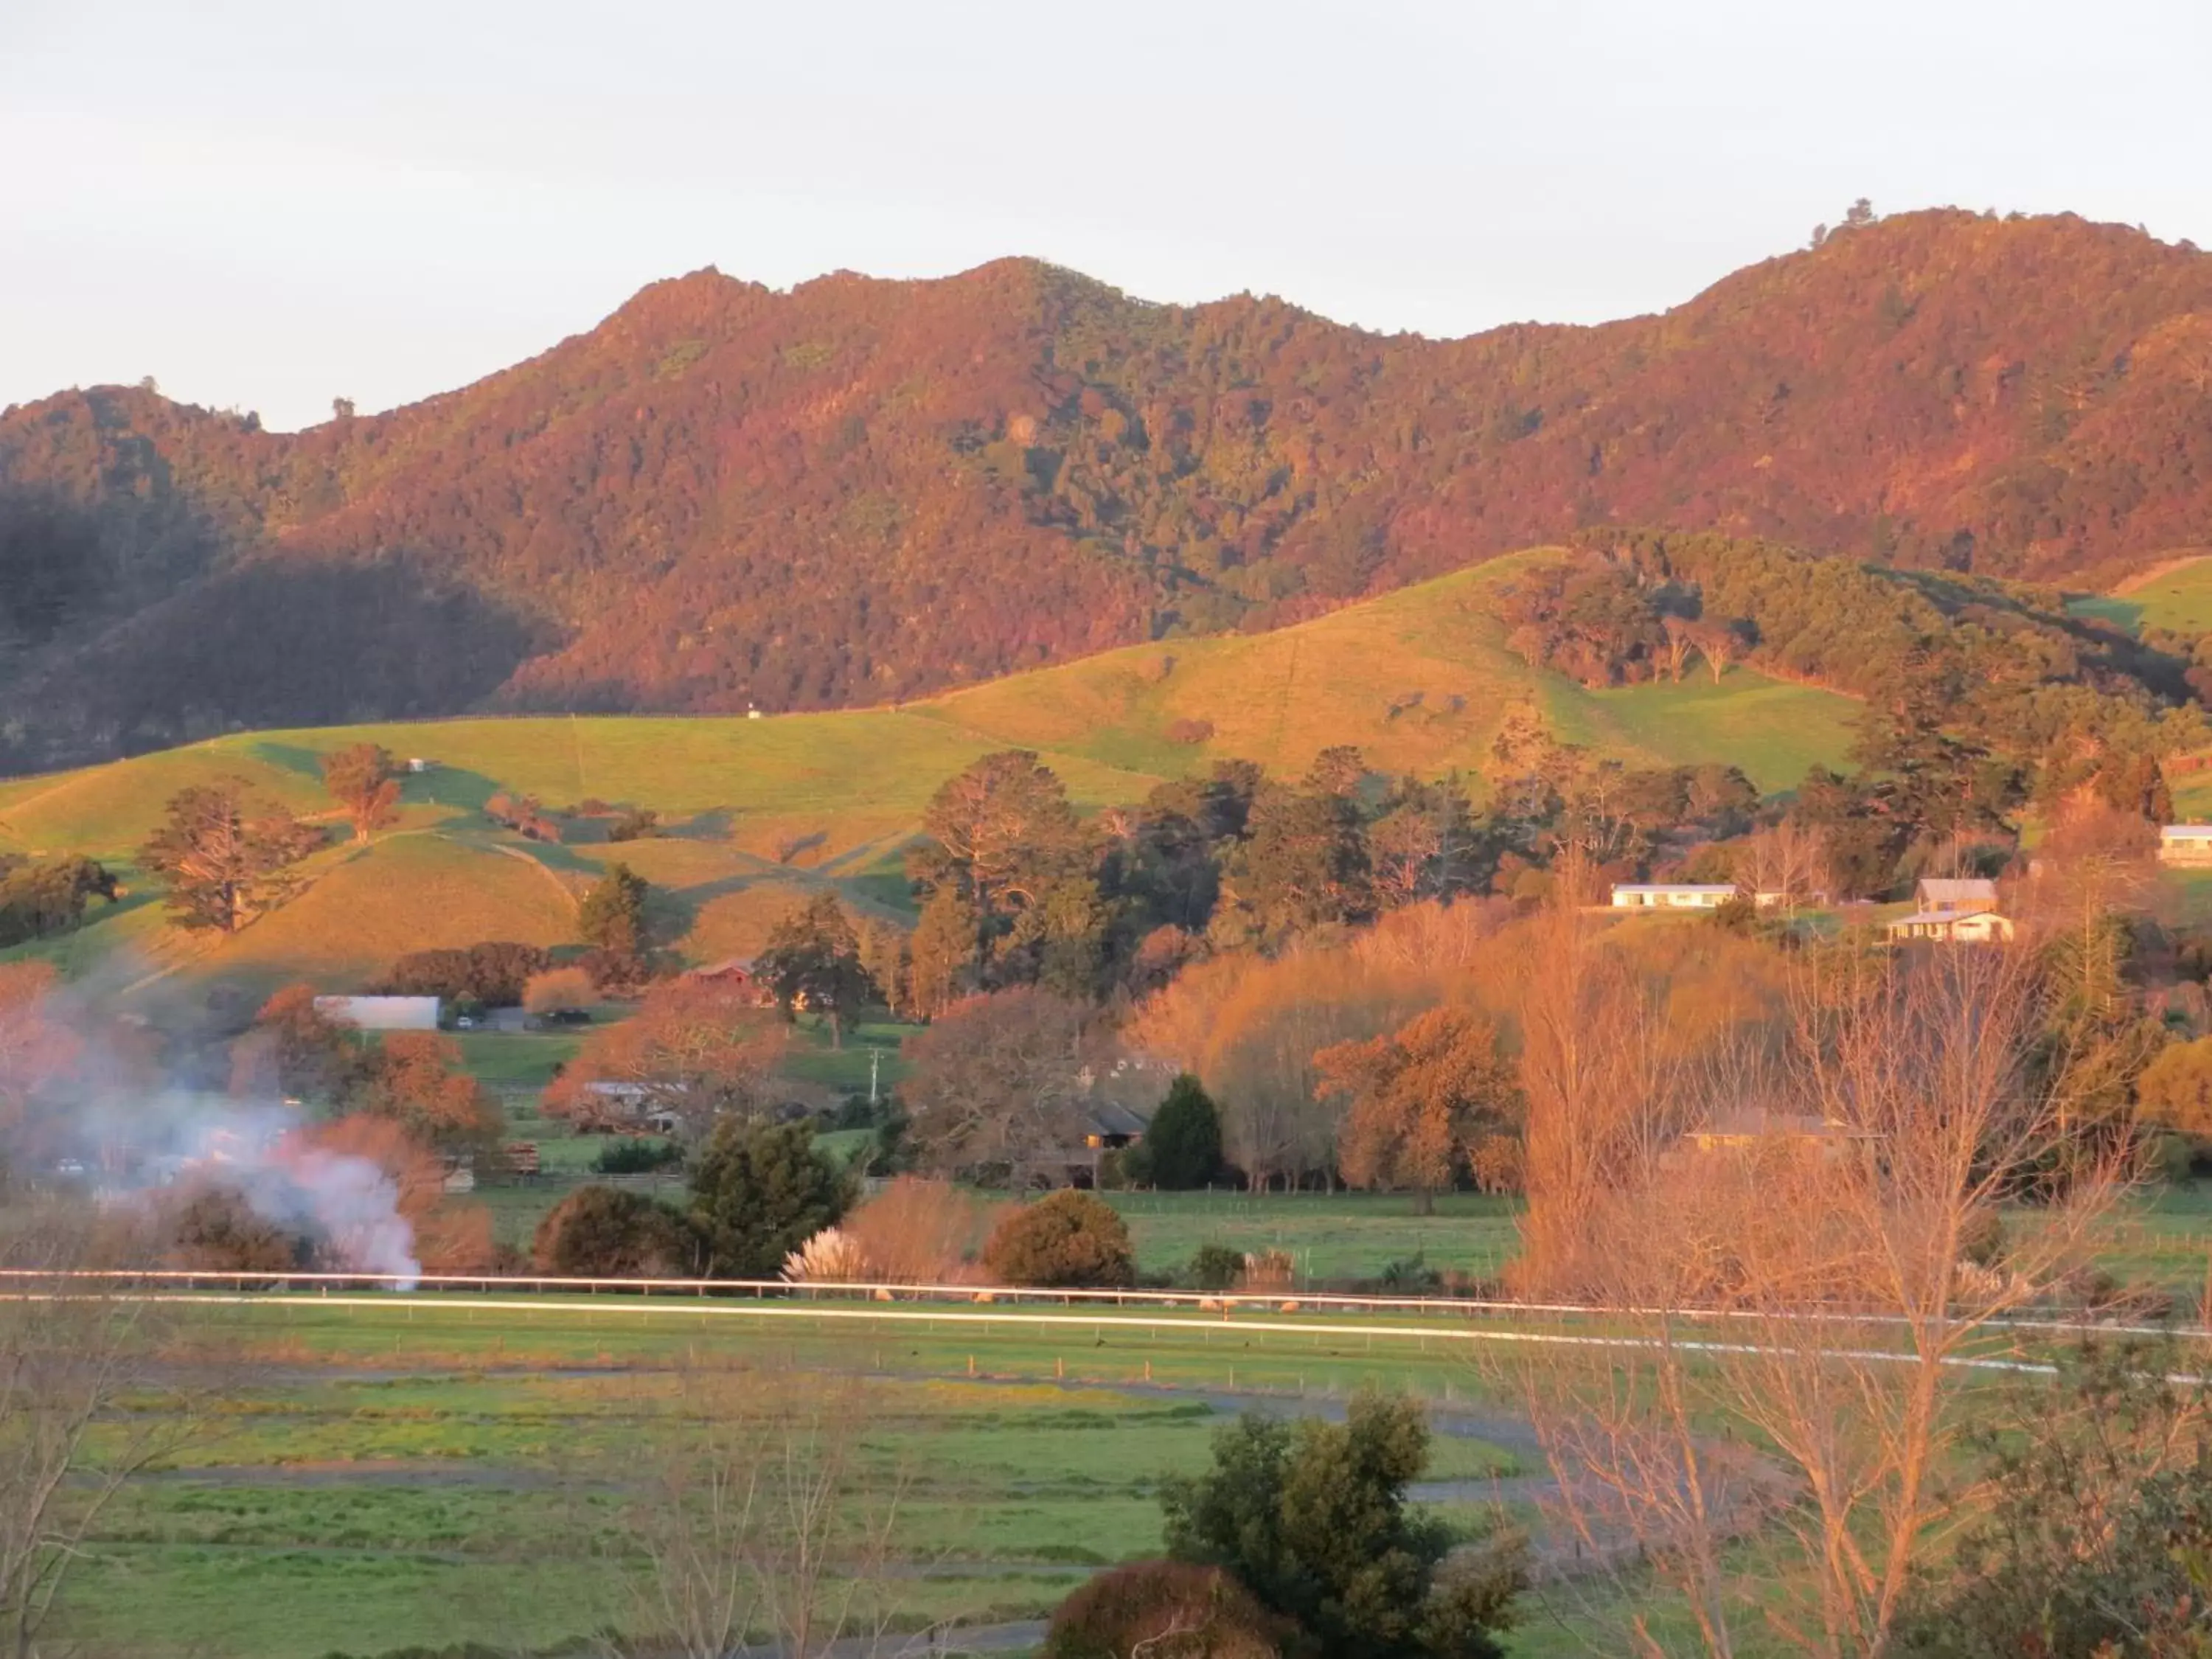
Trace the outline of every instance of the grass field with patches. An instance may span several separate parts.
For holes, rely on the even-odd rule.
[[[19,948],[82,974],[120,954],[132,964],[124,978],[234,976],[262,984],[293,977],[349,989],[403,951],[500,939],[548,943],[570,937],[574,899],[618,859],[654,882],[665,932],[688,961],[704,962],[757,951],[780,916],[826,884],[864,913],[904,914],[903,851],[936,787],[979,756],[1012,744],[1036,748],[1085,809],[1139,799],[1160,781],[1234,757],[1296,775],[1324,747],[1355,744],[1385,770],[1480,775],[1500,720],[1516,702],[1540,708],[1561,738],[1634,763],[1735,762],[1768,790],[1791,787],[1812,763],[1841,759],[1856,706],[1846,698],[1733,669],[1723,679],[1596,692],[1530,667],[1504,647],[1495,591],[1541,552],[1494,562],[1272,634],[1170,641],[1122,650],[894,708],[763,719],[634,717],[475,719],[239,734],[112,764],[0,784],[0,850],[43,856],[82,852],[123,868],[131,896],[66,939]],[[303,813],[332,817],[319,777],[321,753],[362,740],[434,763],[404,779],[400,823],[368,848],[332,846],[307,863],[307,890],[290,908],[219,944],[172,935],[131,860],[179,789],[231,776]],[[608,844],[605,818],[578,819],[566,844],[527,842],[489,823],[483,805],[501,790],[562,809],[596,799],[653,807],[669,832],[659,840]],[[1201,742],[1171,740],[1179,721],[1212,726]]]
[[[62,1634],[89,1652],[291,1659],[483,1642],[516,1654],[646,1627],[644,1566],[629,1519],[697,1412],[702,1376],[745,1394],[794,1388],[861,1425],[859,1455],[874,1492],[898,1491],[895,1571],[880,1589],[900,1625],[1041,1616],[1093,1570],[1160,1549],[1159,1480],[1201,1468],[1224,1407],[1202,1392],[1227,1386],[1243,1349],[1207,1325],[1166,1326],[1137,1342],[1042,1341],[1017,1328],[838,1333],[705,1325],[678,1305],[641,1321],[576,1306],[532,1316],[270,1304],[210,1311],[191,1334],[234,1366],[203,1436],[132,1487],[105,1517],[73,1583]],[[1340,1387],[1392,1369],[1350,1336],[1273,1359],[1266,1386]],[[1474,1484],[1524,1471],[1517,1455],[1470,1431],[1438,1436],[1426,1479]],[[1438,1397],[1457,1373],[1441,1352],[1418,1368]],[[1444,1513],[1466,1526],[1482,1507],[1449,1495]]]

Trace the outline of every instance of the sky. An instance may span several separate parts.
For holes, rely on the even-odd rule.
[[[1050,258],[1149,300],[1194,301],[1250,289],[1374,329],[1453,337],[1514,320],[1596,321],[1677,305],[1734,268],[1795,248],[1863,195],[1881,212],[1933,205],[2076,213],[2212,246],[2212,188],[2202,77],[2212,52],[2209,0],[1520,0],[1516,4],[1122,0],[1108,7],[939,0],[0,0],[0,404],[151,374],[167,394],[292,428],[329,418],[333,396],[376,410],[462,385],[591,326],[645,283],[707,265],[782,289],[830,270],[927,277],[1016,253]]]

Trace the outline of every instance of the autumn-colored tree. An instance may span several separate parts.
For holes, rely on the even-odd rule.
[[[858,930],[860,965],[895,1017],[909,1018],[913,1009],[910,985],[911,959],[909,936],[904,929],[880,918],[864,919]]]
[[[709,983],[678,980],[653,988],[629,1018],[595,1030],[544,1094],[545,1109],[586,1128],[622,1128],[647,1113],[665,1112],[672,1116],[683,1138],[696,1142],[704,1139],[720,1116],[753,1119],[768,1108],[770,1077],[788,1039],[783,1024],[740,991]],[[594,1084],[622,1085],[614,1094],[591,1087]]]
[[[2168,1045],[2142,1070],[2137,1086],[2140,1115],[2147,1123],[2197,1139],[2212,1138],[2212,1036]]]
[[[598,998],[589,973],[578,966],[549,969],[532,975],[526,984],[522,1005],[529,1014],[541,1016],[587,1009]]]
[[[899,1088],[914,1145],[932,1167],[946,1172],[989,1169],[1059,1154],[1079,1144],[1086,1012],[1082,1006],[1040,989],[1025,987],[969,997],[948,1007],[927,1030],[907,1039],[902,1049],[911,1070]]]
[[[840,1224],[857,1246],[872,1279],[896,1283],[942,1284],[954,1282],[975,1259],[1003,1213],[1003,1206],[988,1204],[972,1191],[941,1180],[902,1174],[851,1212]]]
[[[428,1146],[447,1154],[473,1154],[488,1150],[499,1136],[504,1121],[498,1104],[466,1067],[460,1047],[453,1038],[434,1031],[393,1031],[386,1033],[372,1055],[366,1076],[350,1097],[355,1110],[395,1120]]]
[[[910,1012],[924,1018],[933,1018],[974,990],[980,946],[980,921],[972,904],[957,892],[947,887],[932,894],[924,905],[909,946],[908,998]]]
[[[323,839],[316,827],[301,823],[281,806],[252,803],[242,781],[232,779],[185,789],[171,799],[164,822],[140,850],[141,862],[161,875],[167,889],[167,905],[177,927],[235,933],[287,899],[296,884],[289,869]]]
[[[362,1078],[371,1062],[360,1033],[350,1024],[331,1018],[317,1008],[318,994],[313,986],[301,982],[280,988],[262,1005],[251,1028],[232,1045],[231,1092],[242,1097],[280,1096],[337,1110]]]
[[[1322,1048],[1314,1058],[1321,1091],[1349,1102],[1337,1142],[1340,1165],[1346,1182],[1359,1187],[1413,1190],[1419,1213],[1432,1213],[1434,1192],[1449,1188],[1465,1168],[1477,1139],[1510,1127],[1518,1115],[1518,1091],[1512,1064],[1500,1053],[1497,1030],[1491,1023],[1468,1010],[1443,1006],[1421,1014],[1387,1036]]]
[[[349,817],[356,842],[367,842],[376,830],[385,828],[396,819],[400,788],[396,761],[380,744],[365,742],[325,753],[320,764],[326,789]]]

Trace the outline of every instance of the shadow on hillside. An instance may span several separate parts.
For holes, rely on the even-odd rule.
[[[434,757],[429,757],[431,769],[421,774],[403,774],[401,798],[403,804],[454,806],[480,815],[492,795],[501,792],[501,786],[486,775],[464,769],[452,768],[435,763]],[[488,830],[497,828],[486,818],[482,824]]]
[[[39,687],[39,704],[57,724],[113,733],[108,753],[146,753],[222,728],[335,725],[455,714],[482,704],[543,643],[540,628],[500,600],[458,585],[426,562],[401,553],[362,562],[301,557],[252,562],[198,580],[109,630]]]
[[[303,745],[263,740],[252,744],[246,751],[253,757],[279,769],[319,781],[325,751],[311,749]],[[331,746],[333,750],[341,746],[334,742]]]
[[[734,808],[715,807],[702,811],[687,819],[665,826],[665,833],[673,838],[721,842],[728,842],[735,831],[739,815]]]

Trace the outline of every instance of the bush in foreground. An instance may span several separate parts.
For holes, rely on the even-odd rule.
[[[1294,1623],[1304,1642],[1322,1654],[1362,1655],[1362,1659],[1497,1659],[1503,1652],[1493,1634],[1511,1624],[1512,1602],[1525,1580],[1523,1552],[1517,1538],[1500,1537],[1485,1550],[1461,1553],[1446,1566],[1454,1540],[1438,1517],[1407,1504],[1404,1492],[1428,1462],[1428,1429],[1418,1403],[1369,1391],[1353,1398],[1343,1425],[1308,1419],[1293,1425],[1249,1413],[1215,1436],[1213,1468],[1201,1477],[1170,1479],[1161,1488],[1170,1553],[1176,1560],[1228,1570],[1269,1610]]]
[[[1267,1613],[1233,1576],[1218,1568],[1169,1561],[1137,1562],[1097,1576],[1074,1591],[1054,1613],[1041,1651],[1043,1659],[1118,1659],[1139,1652],[1152,1659],[1275,1659],[1291,1627]]]
[[[1012,1212],[995,1227],[984,1249],[984,1264],[994,1280],[1006,1285],[1050,1287],[1124,1287],[1134,1284],[1133,1253],[1126,1223],[1109,1205],[1088,1193],[1067,1188]]]
[[[533,1237],[532,1261],[539,1272],[566,1277],[646,1277],[680,1275],[690,1269],[691,1255],[683,1218],[668,1206],[637,1192],[595,1185],[580,1187],[567,1195],[540,1221]]]

